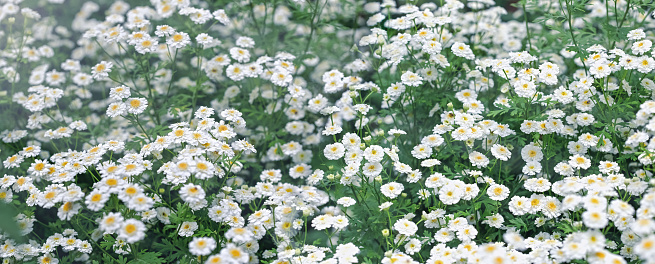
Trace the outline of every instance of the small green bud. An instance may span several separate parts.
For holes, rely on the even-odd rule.
[[[378,175],[378,176],[375,177],[375,181],[379,183],[383,182],[382,181],[382,177]]]

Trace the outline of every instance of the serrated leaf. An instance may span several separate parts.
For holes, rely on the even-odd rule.
[[[135,259],[127,263],[134,264],[160,264],[165,263],[163,259],[159,257],[162,254],[159,252],[146,252],[145,250],[140,252]]]

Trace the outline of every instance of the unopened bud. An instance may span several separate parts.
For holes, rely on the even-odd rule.
[[[506,93],[508,92],[510,87],[509,88],[509,84],[504,84],[506,85],[501,86],[501,93]]]
[[[391,234],[390,233],[389,229],[384,229],[381,231],[383,236],[386,237],[387,237]],[[386,253],[385,254],[386,256]]]

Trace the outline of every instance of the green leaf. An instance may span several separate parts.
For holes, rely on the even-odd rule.
[[[166,262],[171,262],[174,260],[180,260],[180,259],[188,254],[188,251],[181,249],[177,247],[168,239],[164,239],[160,241],[163,243],[155,242],[153,243],[152,247],[153,249],[158,251],[159,252],[169,252],[165,258]]]
[[[14,218],[17,214],[17,212],[15,208],[8,205],[0,201],[0,212],[3,212],[0,215],[0,230],[8,233],[10,238],[21,241],[23,240],[23,237],[21,236],[19,227]]]
[[[143,250],[137,255],[136,259],[133,260],[128,263],[133,264],[138,264],[136,263],[143,264],[147,263],[150,264],[160,264],[165,263],[163,259],[159,257],[162,254],[159,252],[146,252],[146,250]]]
[[[512,224],[508,226],[513,226],[519,228],[519,229],[528,230],[527,224],[522,220],[524,219],[519,218],[515,218],[508,221]]]

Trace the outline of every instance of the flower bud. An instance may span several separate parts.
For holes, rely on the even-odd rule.
[[[382,234],[384,237],[388,237],[390,234],[390,233],[389,229],[384,229],[382,230]]]
[[[501,86],[501,93],[507,93],[509,91],[510,87],[508,83],[507,83]]]

